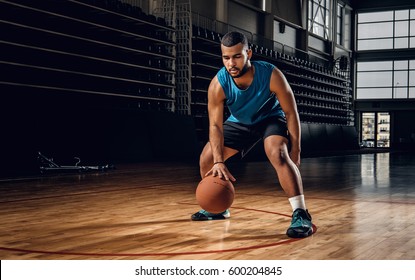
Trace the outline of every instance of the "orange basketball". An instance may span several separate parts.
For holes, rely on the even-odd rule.
[[[235,194],[235,190],[233,185],[231,181],[227,181],[211,175],[202,179],[198,185],[196,191],[196,199],[201,208],[211,213],[217,214],[222,212],[229,208],[232,204],[234,199]]]

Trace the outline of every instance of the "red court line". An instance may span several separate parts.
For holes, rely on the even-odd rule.
[[[140,256],[144,257],[155,256],[168,256],[191,255],[210,254],[217,253],[221,253],[241,251],[251,250],[263,248],[276,246],[289,243],[296,242],[302,239],[286,239],[278,242],[260,245],[245,247],[235,248],[220,250],[200,251],[188,252],[166,253],[92,253],[76,252],[54,251],[31,250],[21,249],[14,248],[0,247],[0,250],[11,251],[25,253],[55,254],[62,255],[90,256],[94,256],[113,257],[136,257]]]
[[[272,247],[295,242],[302,240],[302,238],[294,238],[290,239],[287,239],[276,242],[270,243],[251,246],[227,249],[219,250],[196,251],[190,252],[162,253],[92,253],[78,252],[56,251],[30,250],[14,248],[4,247],[0,247],[0,250],[17,252],[30,254],[31,253],[45,254],[85,256],[104,257],[139,257],[162,256],[172,256],[189,255],[212,254],[243,251],[259,249],[263,248]],[[230,208],[266,213],[283,216],[290,217],[290,215],[274,212],[257,209],[240,207],[232,207]],[[313,223],[313,234],[317,232],[317,228]],[[180,202],[179,204],[195,205],[194,203],[190,203]]]

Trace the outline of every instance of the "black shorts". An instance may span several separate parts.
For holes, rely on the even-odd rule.
[[[225,122],[223,126],[224,132],[224,146],[237,150],[242,153],[242,156],[246,155],[256,144],[267,137],[271,135],[277,135],[285,137],[289,140],[288,134],[288,130],[286,120],[284,117],[271,117],[264,120],[257,124],[251,125],[246,125],[228,121]]]

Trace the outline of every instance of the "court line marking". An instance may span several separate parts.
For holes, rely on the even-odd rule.
[[[284,244],[288,244],[302,240],[304,238],[290,238],[275,242],[264,244],[242,247],[219,250],[210,250],[187,252],[163,253],[94,253],[78,252],[58,251],[36,250],[21,249],[17,248],[4,247],[0,247],[0,250],[32,254],[38,253],[39,254],[62,255],[82,256],[103,257],[140,257],[163,256],[173,256],[190,255],[213,254],[232,252],[245,251],[265,248],[279,246]],[[269,211],[257,209],[240,207],[230,207],[236,209],[266,213],[270,214],[279,215],[287,217],[291,217],[290,215]],[[313,234],[317,233],[317,228],[313,223]],[[183,202],[178,204],[196,205],[193,203],[187,203]]]

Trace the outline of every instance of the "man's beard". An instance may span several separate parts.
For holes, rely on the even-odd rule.
[[[246,62],[244,66],[238,75],[234,76],[231,77],[235,78],[238,78],[244,75],[248,70],[248,62],[247,64]]]

